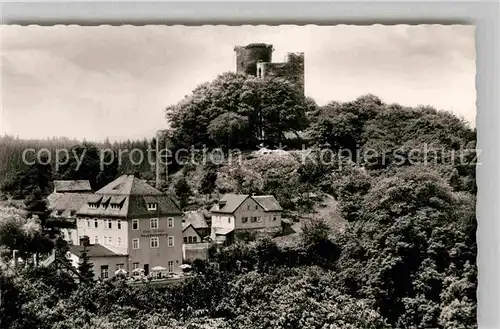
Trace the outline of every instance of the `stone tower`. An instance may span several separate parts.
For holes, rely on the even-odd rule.
[[[299,94],[304,96],[304,82],[305,70],[304,53],[287,53],[283,62],[272,62],[272,53],[274,50],[273,45],[262,43],[253,43],[246,46],[236,46],[234,49],[236,53],[236,69],[237,73],[244,73],[258,77],[264,78],[268,77],[283,78],[293,83],[296,87]]]
[[[168,152],[170,145],[170,141],[167,130],[158,130],[156,136],[156,156],[155,167],[156,175],[155,186],[157,189],[161,189],[167,186],[168,180],[168,165],[167,167],[168,159]]]
[[[236,46],[234,49],[236,53],[236,67],[237,73],[244,73],[256,76],[257,70],[257,62],[271,62],[272,58],[273,46],[269,44],[261,43],[253,43],[246,46]]]

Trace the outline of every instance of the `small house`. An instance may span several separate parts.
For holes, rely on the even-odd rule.
[[[212,221],[211,236],[212,240],[221,243],[229,244],[233,242],[237,233],[262,231],[275,232],[281,230],[281,220],[282,208],[273,195],[260,195],[260,196],[240,194],[226,194],[210,209]]]

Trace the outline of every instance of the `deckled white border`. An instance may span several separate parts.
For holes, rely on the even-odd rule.
[[[316,24],[320,25],[345,24],[370,25],[374,23],[389,24],[476,24],[477,77],[476,75],[478,146],[482,151],[479,160],[481,164],[477,171],[478,193],[477,211],[478,225],[478,264],[479,268],[478,305],[478,321],[480,329],[500,329],[500,227],[499,222],[500,216],[499,133],[499,57],[499,4],[495,1],[479,1],[470,4],[464,0],[453,3],[422,1],[418,2],[402,1],[398,3],[362,2],[349,1],[312,3],[298,2],[271,2],[256,1],[257,3],[228,2],[214,3],[206,1],[195,3],[190,2],[178,3],[167,2],[143,3],[128,1],[109,1],[105,3],[94,1],[75,3],[71,1],[56,3],[43,3],[39,1],[26,1],[22,3],[0,3],[0,24],[38,24],[43,25],[66,24],[97,25],[101,24],[118,25],[125,24],[134,25],[157,24],[180,25],[197,25],[220,24],[228,25],[259,24],[277,25],[284,24]]]

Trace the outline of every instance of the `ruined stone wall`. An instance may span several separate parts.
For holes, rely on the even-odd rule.
[[[295,84],[300,93],[304,95],[304,76],[305,72],[304,63],[304,53],[288,53],[284,62],[280,63],[261,62],[257,64],[257,76],[262,78],[269,77],[283,78],[288,80]]]
[[[244,73],[256,76],[256,66],[259,61],[264,62],[271,62],[272,58],[273,46],[268,44],[250,44],[246,46],[236,46],[234,49],[236,53],[236,65],[237,73]]]

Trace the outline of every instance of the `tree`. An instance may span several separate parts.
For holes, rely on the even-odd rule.
[[[84,244],[80,254],[80,262],[78,266],[78,269],[80,274],[85,280],[90,281],[94,280],[93,264],[90,260],[90,256],[88,254],[88,250],[87,245],[85,242]]]
[[[47,201],[39,188],[35,188],[28,196],[25,202],[25,209],[27,213],[27,218],[31,218],[35,216],[41,221],[43,231],[46,227],[46,221],[49,215],[49,211],[47,207]]]
[[[181,177],[176,183],[174,187],[175,191],[180,203],[180,207],[183,208],[185,207],[189,198],[192,194],[191,188],[190,187],[185,177]]]
[[[23,199],[28,197],[36,191],[37,196],[45,196],[49,194],[51,190],[52,176],[52,167],[48,160],[47,156],[44,156],[36,160],[34,164],[30,165],[25,169],[20,171],[14,176],[6,181],[1,187],[2,192],[9,195],[15,199]]]
[[[13,250],[19,250],[19,257],[26,259],[30,258],[33,255],[46,254],[53,250],[53,242],[43,234],[42,227],[39,219],[35,217],[27,219],[17,213],[10,216],[0,216],[0,246],[5,246],[8,250],[10,255]]]
[[[245,141],[245,137],[248,133],[248,118],[237,114],[233,112],[227,112],[220,115],[213,120],[211,122],[208,127],[208,131],[211,139],[220,145],[225,145],[227,152],[230,152],[232,146],[236,146]]]
[[[254,144],[263,136],[268,140],[277,144],[285,131],[302,129],[306,123],[305,116],[306,104],[304,98],[298,94],[293,84],[284,79],[272,78],[264,79],[236,73],[224,73],[212,81],[203,84],[194,89],[192,93],[178,103],[167,108],[166,115],[174,131],[173,140],[178,147],[188,148],[192,146],[214,145],[214,141],[226,144],[229,139],[235,138],[234,133],[244,130],[249,132],[238,137],[238,142],[248,146]],[[237,122],[237,118],[246,118],[244,125]],[[231,122],[230,127],[223,127],[224,122]],[[212,129],[208,129],[212,123]]]
[[[368,192],[358,200],[360,204],[359,211],[355,212],[358,219],[347,226],[341,244],[344,248],[340,263],[343,267],[341,278],[354,294],[373,300],[376,307],[389,322],[397,327],[427,327],[440,328],[439,321],[456,321],[457,315],[442,315],[440,320],[440,307],[454,307],[459,314],[461,306],[444,300],[443,290],[447,284],[446,276],[455,281],[466,272],[466,263],[473,264],[477,253],[475,239],[474,198],[466,194],[456,194],[446,180],[439,173],[425,166],[411,166],[378,178],[371,185]],[[475,298],[475,276],[469,275],[465,284],[468,290],[461,296],[467,313],[466,317],[472,316],[476,310],[470,308]]]
[[[91,187],[96,190],[104,186],[116,178],[118,171],[118,160],[115,153],[110,153],[110,150],[103,151],[94,144],[86,142],[84,142],[71,148],[70,152],[70,156],[66,164],[60,165],[57,177],[64,180],[89,180]]]
[[[207,195],[207,200],[211,194],[214,190],[216,186],[217,174],[217,169],[212,166],[206,167],[206,171],[201,181],[200,192]]]

